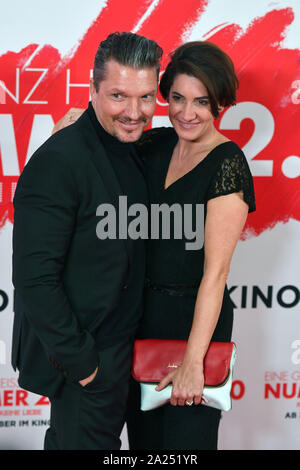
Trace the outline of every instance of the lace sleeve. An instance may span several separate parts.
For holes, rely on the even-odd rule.
[[[243,190],[244,201],[249,205],[249,213],[256,210],[254,189],[252,176],[246,159],[243,154],[236,153],[231,157],[224,158],[211,181],[208,191],[207,200],[220,196],[229,194]]]

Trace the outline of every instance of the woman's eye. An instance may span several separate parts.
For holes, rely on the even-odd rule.
[[[198,100],[198,104],[203,105],[201,106],[206,106],[210,103],[206,100]]]
[[[173,95],[172,98],[173,100],[177,102],[178,101],[180,101],[181,97],[177,95]]]

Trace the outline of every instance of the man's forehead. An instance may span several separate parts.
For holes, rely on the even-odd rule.
[[[142,66],[137,68],[129,65],[125,65],[121,64],[113,59],[111,59],[106,63],[104,81],[108,81],[112,79],[121,81],[125,81],[129,79],[149,80],[149,81],[153,80],[157,83],[157,70],[155,66],[145,67]]]

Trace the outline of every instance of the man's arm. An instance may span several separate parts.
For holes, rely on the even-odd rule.
[[[16,290],[23,300],[27,319],[39,338],[51,362],[55,363],[64,371],[70,380],[75,381],[86,379],[94,372],[98,364],[98,357],[93,338],[89,332],[81,329],[65,292],[62,280],[66,259],[75,227],[78,202],[76,186],[71,171],[59,154],[42,152],[34,155],[26,166],[19,180],[14,199],[13,262],[13,282]]]

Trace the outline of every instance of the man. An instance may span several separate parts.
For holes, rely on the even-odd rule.
[[[147,204],[147,192],[140,164],[132,143],[137,141],[152,118],[155,109],[161,49],[154,41],[131,33],[114,33],[101,43],[95,57],[93,79],[91,83],[91,104],[76,123],[56,133],[35,152],[20,176],[14,199],[15,216],[13,239],[13,281],[15,289],[15,314],[12,359],[13,367],[19,369],[19,385],[30,391],[49,397],[51,404],[51,423],[45,437],[45,449],[119,449],[128,392],[133,341],[141,314],[141,302],[144,280],[145,257],[143,240],[97,238],[96,227],[98,222],[97,209],[101,204],[112,204],[118,212],[119,195],[127,195],[128,204],[140,203]]]

